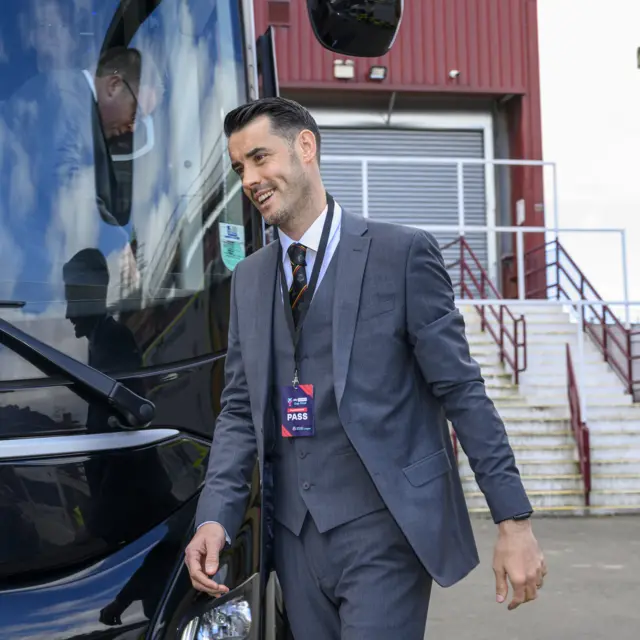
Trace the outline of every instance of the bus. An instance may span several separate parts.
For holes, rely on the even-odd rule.
[[[184,549],[193,535],[195,507],[204,480],[224,379],[231,275],[237,263],[269,241],[268,232],[230,167],[222,124],[225,113],[248,100],[278,94],[273,30],[256,37],[252,0],[3,0],[0,21],[0,638],[15,640],[114,638],[283,640],[290,637],[276,575],[271,572],[268,509],[257,464],[243,524],[230,549],[222,554],[219,577],[232,591],[217,600],[193,590],[184,562]],[[381,56],[391,48],[402,18],[402,0],[306,0],[315,39],[328,50],[347,56]]]

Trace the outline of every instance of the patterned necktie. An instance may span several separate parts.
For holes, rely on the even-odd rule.
[[[306,269],[306,255],[307,247],[298,243],[294,243],[289,247],[288,252],[293,275],[293,280],[289,292],[290,301],[292,309],[294,324],[297,327],[299,320],[301,307],[300,303],[308,287]]]

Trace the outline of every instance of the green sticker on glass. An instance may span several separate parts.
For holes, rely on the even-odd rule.
[[[244,226],[221,222],[219,224],[219,233],[221,248],[222,260],[228,270],[233,271],[237,265],[245,256],[245,243]]]

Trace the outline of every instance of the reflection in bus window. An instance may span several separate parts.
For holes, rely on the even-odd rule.
[[[231,272],[251,247],[252,233],[239,182],[229,167],[222,125],[225,112],[246,100],[239,4],[231,0],[162,0],[150,14],[147,2],[131,2],[127,13],[119,13],[120,2],[91,3],[91,10],[71,0],[49,0],[34,3],[11,0],[3,8],[0,71],[0,299],[26,301],[22,309],[2,309],[2,317],[75,358],[107,371],[131,370],[131,363],[111,358],[95,360],[91,352],[92,338],[90,304],[102,299],[105,317],[127,330],[139,353],[138,367],[162,365],[225,350]],[[89,249],[104,257],[105,288],[77,290],[70,306],[64,278],[65,265]],[[43,376],[40,371],[5,348],[0,348],[0,381]],[[54,51],[45,35],[51,29],[66,36],[53,38],[61,47]],[[187,333],[189,340],[171,340],[178,333]]]

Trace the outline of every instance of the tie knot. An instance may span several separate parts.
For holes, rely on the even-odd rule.
[[[288,252],[291,263],[296,266],[306,266],[306,255],[307,247],[299,243],[294,243],[289,247]]]

